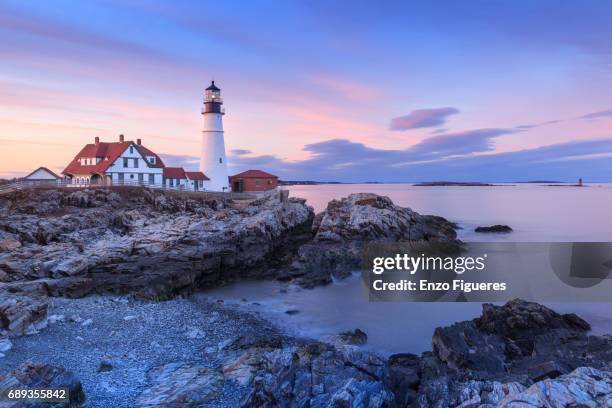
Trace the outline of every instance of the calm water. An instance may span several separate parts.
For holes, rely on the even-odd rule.
[[[444,216],[462,227],[460,238],[466,241],[503,240],[514,242],[612,241],[612,226],[609,221],[612,205],[612,184],[591,185],[587,188],[551,187],[527,184],[499,187],[419,187],[397,184],[388,184],[290,186],[291,196],[303,197],[317,212],[322,211],[330,200],[340,198],[355,192],[371,192],[388,196],[397,204],[409,207],[421,213]],[[368,302],[361,280],[355,276],[328,286],[309,290],[304,290],[275,282],[245,282],[202,294],[234,302],[252,310],[257,310],[295,334],[317,338],[342,331],[360,328],[368,334],[368,347],[384,354],[403,352],[420,352],[431,349],[431,335],[436,327],[476,317],[481,309],[480,303],[380,303]],[[575,312],[591,322],[597,334],[612,332],[612,312],[610,303],[567,303],[548,304],[559,312]],[[483,235],[472,232],[475,226],[507,223],[516,231],[510,235]],[[284,312],[292,309],[299,310],[299,314],[289,315]]]

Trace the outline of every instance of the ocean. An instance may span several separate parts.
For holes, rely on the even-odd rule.
[[[291,196],[304,198],[318,212],[322,211],[330,200],[339,199],[356,192],[370,192],[390,197],[396,204],[411,208],[420,213],[442,216],[460,225],[459,238],[467,242],[499,241],[514,242],[567,242],[612,241],[612,225],[609,220],[612,207],[612,184],[589,184],[585,187],[559,186],[553,187],[540,184],[507,184],[491,187],[423,187],[404,184],[331,184],[319,185],[287,186]],[[368,334],[368,347],[384,355],[402,352],[419,353],[431,349],[431,336],[436,327],[449,325],[457,321],[471,319],[480,315],[481,303],[440,303],[368,302],[366,289],[356,272],[355,275],[327,286],[306,290],[291,286],[285,291],[285,285],[277,282],[244,282],[207,292],[200,295],[224,300],[261,313],[293,334],[317,338],[359,328]],[[612,312],[611,303],[568,302],[545,303],[558,312],[575,312],[592,324],[594,334],[612,333]],[[508,234],[480,234],[473,231],[475,227],[505,223],[515,231]],[[286,310],[299,310],[296,314],[287,315]]]

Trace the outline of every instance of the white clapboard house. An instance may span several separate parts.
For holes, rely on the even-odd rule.
[[[202,172],[187,172],[181,168],[166,168],[160,157],[149,149],[142,145],[141,139],[134,141],[125,140],[124,136],[120,134],[118,142],[101,142],[97,136],[93,144],[86,144],[62,172],[72,185],[129,185],[134,184],[190,190],[203,190],[203,182],[208,179]]]

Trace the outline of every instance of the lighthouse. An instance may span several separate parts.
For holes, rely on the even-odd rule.
[[[224,114],[223,102],[221,96],[221,91],[212,80],[211,85],[205,90],[204,103],[204,107],[202,111],[203,119],[202,146],[200,164],[200,170],[210,179],[205,185],[206,189],[214,191],[229,191],[229,186],[225,148],[223,124],[222,118]]]

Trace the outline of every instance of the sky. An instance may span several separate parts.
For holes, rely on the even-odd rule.
[[[141,138],[144,145],[162,156],[166,164],[197,169],[200,151],[203,91],[213,78],[222,91],[226,113],[224,123],[229,172],[258,168],[278,175],[281,179],[356,182],[578,180],[604,182],[612,179],[612,1],[597,1],[389,1],[225,1],[4,1],[0,2],[0,178],[22,176],[42,165],[60,173],[81,148],[98,136],[103,141]]]

